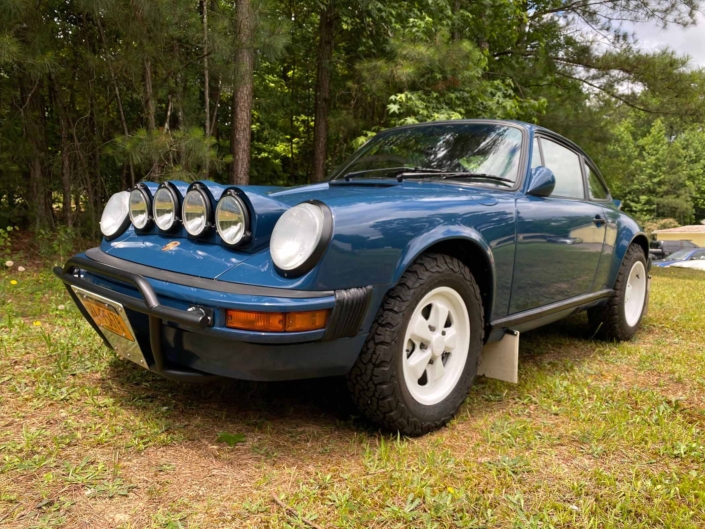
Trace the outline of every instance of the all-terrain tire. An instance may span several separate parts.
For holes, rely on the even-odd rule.
[[[425,254],[411,265],[394,288],[388,292],[377,314],[368,338],[355,364],[346,377],[352,399],[365,416],[385,428],[409,436],[418,436],[439,428],[448,422],[455,414],[467,395],[476,374],[483,342],[484,316],[480,291],[469,269],[459,260],[443,254]],[[467,309],[470,323],[470,342],[468,355],[462,373],[453,390],[437,404],[425,405],[415,400],[408,390],[403,373],[404,341],[407,325],[417,305],[427,293],[440,286],[445,286],[455,289],[462,298]]]
[[[647,271],[647,263],[643,248],[637,244],[632,244],[628,249],[621,264],[614,287],[614,292],[606,304],[588,310],[588,319],[592,331],[597,337],[611,341],[623,341],[631,339],[637,331],[641,323],[648,300],[647,294],[639,317],[635,324],[629,326],[625,313],[625,302],[628,278],[632,269],[637,262],[641,262]]]

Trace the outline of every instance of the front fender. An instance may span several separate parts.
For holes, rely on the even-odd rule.
[[[410,240],[407,246],[403,251],[397,264],[392,283],[396,284],[407,269],[419,256],[439,243],[456,240],[459,242],[463,241],[477,246],[486,256],[488,266],[494,283],[495,274],[494,259],[491,247],[478,231],[473,228],[461,225],[444,225],[437,227],[429,232],[420,234]]]

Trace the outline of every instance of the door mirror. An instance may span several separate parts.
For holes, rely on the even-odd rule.
[[[614,199],[613,202],[616,207],[621,211],[622,207],[622,201],[618,199]]]
[[[532,169],[530,183],[527,193],[529,195],[543,197],[549,197],[554,190],[556,185],[556,179],[554,173],[548,168],[544,166],[539,166]]]

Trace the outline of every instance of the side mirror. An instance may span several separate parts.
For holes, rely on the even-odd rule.
[[[621,211],[622,205],[622,201],[617,199],[614,199],[613,202],[616,207]]]
[[[543,197],[547,197],[551,195],[555,188],[556,182],[555,176],[551,170],[544,166],[538,166],[531,170],[530,184],[527,193],[529,195]]]

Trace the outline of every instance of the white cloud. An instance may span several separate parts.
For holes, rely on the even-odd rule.
[[[679,26],[670,26],[664,30],[654,23],[624,24],[623,29],[634,33],[639,41],[639,45],[643,50],[654,51],[665,48],[670,48],[680,55],[688,55],[691,59],[690,67],[705,67],[705,15],[697,13],[697,25],[687,28],[683,28]]]

